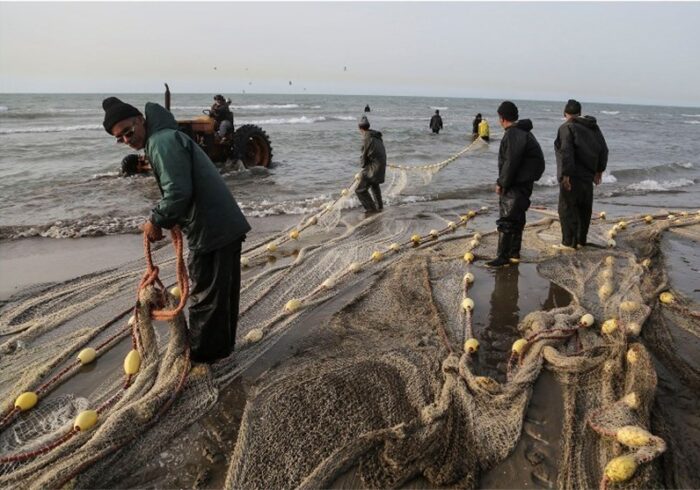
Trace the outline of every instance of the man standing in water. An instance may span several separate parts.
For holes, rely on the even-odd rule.
[[[499,173],[496,186],[496,192],[499,196],[499,218],[496,223],[499,234],[497,258],[485,264],[490,267],[502,267],[519,261],[523,229],[526,222],[526,212],[530,205],[530,198],[535,180],[539,180],[544,170],[545,163],[542,149],[531,131],[533,126],[529,119],[519,120],[518,108],[512,101],[504,101],[497,110],[501,127],[505,130],[499,149],[498,166]]]
[[[144,231],[151,242],[163,239],[162,228],[169,229],[178,224],[186,235],[190,252],[188,268],[192,282],[189,313],[189,324],[192,361],[209,363],[228,356],[233,351],[238,317],[240,286],[240,259],[242,243],[251,228],[219,173],[205,152],[186,135],[178,130],[178,126],[172,114],[160,105],[148,102],[145,107],[145,118],[139,110],[115,97],[109,97],[102,102],[105,113],[103,125],[106,131],[116,137],[118,143],[124,143],[136,150],[144,149],[151,166],[162,196],[144,225]]]
[[[443,122],[438,110],[435,110],[435,113],[431,118],[429,125],[430,128],[434,134],[438,134],[439,132],[443,127]]]
[[[556,247],[562,250],[572,250],[586,245],[592,211],[593,193],[593,184],[597,185],[601,184],[602,174],[607,165],[608,149],[605,140],[595,118],[589,115],[581,117],[581,103],[571,98],[564,108],[565,122],[559,127],[557,137],[554,144],[557,163],[557,175],[560,186],[559,202],[558,209],[562,234],[562,243]]]
[[[358,198],[367,213],[374,213],[383,210],[383,203],[379,184],[384,183],[386,166],[386,154],[384,145],[382,139],[382,133],[374,130],[370,130],[370,124],[366,116],[362,116],[359,121],[358,126],[363,138],[363,142],[361,158],[361,163],[362,169],[360,179],[355,191]],[[373,201],[369,191],[375,196]]]

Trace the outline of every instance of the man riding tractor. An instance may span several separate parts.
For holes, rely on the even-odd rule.
[[[221,95],[219,94],[214,97],[214,103],[208,113],[209,116],[215,120],[215,130],[220,142],[232,137],[234,128],[233,121],[233,114],[229,107],[231,100],[227,100]]]

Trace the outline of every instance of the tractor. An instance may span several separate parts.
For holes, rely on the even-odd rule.
[[[216,131],[216,121],[209,114],[209,110],[205,109],[202,116],[184,120],[178,120],[179,129],[201,146],[214,163],[223,163],[230,160],[234,162],[240,160],[247,168],[259,166],[268,168],[272,160],[272,150],[270,140],[265,131],[256,125],[248,124],[232,129],[231,133],[221,140]],[[171,97],[169,87],[165,83],[165,108],[170,110],[170,101]]]

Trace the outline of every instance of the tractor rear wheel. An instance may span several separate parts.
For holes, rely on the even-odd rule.
[[[234,158],[241,160],[246,167],[260,166],[268,168],[272,160],[272,150],[270,140],[266,132],[257,126],[248,124],[240,127],[235,130],[233,141],[233,152]]]

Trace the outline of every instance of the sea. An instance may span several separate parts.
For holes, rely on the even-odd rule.
[[[349,185],[359,168],[361,137],[356,124],[366,104],[372,109],[368,115],[372,128],[382,132],[390,163],[418,166],[439,162],[457,153],[471,142],[472,118],[480,112],[491,124],[492,140],[489,146],[461,157],[428,180],[414,179],[397,195],[387,198],[389,207],[450,199],[463,199],[473,205],[493,205],[498,201],[494,191],[499,140],[502,132],[495,112],[500,100],[432,97],[228,94],[232,101],[236,125],[256,124],[268,133],[273,146],[273,164],[269,169],[221,170],[225,180],[247,216],[302,215],[315,211]],[[132,151],[103,131],[101,102],[106,96],[115,95],[141,109],[148,101],[163,103],[163,94],[5,94],[0,94],[0,241],[39,236],[61,239],[112,234],[135,233],[160,195],[152,176],[119,177],[121,159]],[[609,145],[609,167],[595,193],[595,210],[610,209],[626,215],[662,209],[697,210],[700,206],[700,108],[583,103],[584,113],[596,117]],[[530,118],[546,159],[546,172],[533,191],[532,203],[556,209],[558,191],[553,145],[558,126],[563,122],[563,101],[515,100],[522,118]],[[193,118],[211,105],[213,94],[174,94],[171,107],[176,118]],[[444,130],[435,136],[428,128],[429,119],[437,108],[444,120]]]

